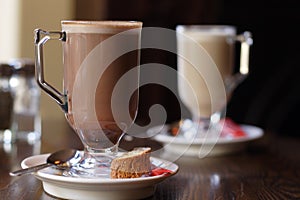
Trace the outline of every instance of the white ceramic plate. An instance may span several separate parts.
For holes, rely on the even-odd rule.
[[[205,138],[196,138],[191,141],[179,136],[171,136],[167,133],[168,125],[158,126],[152,128],[148,130],[148,135],[155,135],[154,139],[164,144],[164,151],[178,155],[195,156],[199,157],[212,156],[222,155],[231,153],[243,150],[247,145],[251,141],[255,140],[263,136],[263,130],[259,127],[248,125],[241,125],[241,127],[246,134],[245,136],[236,138],[232,138],[220,137],[216,139],[209,138],[203,139]]]
[[[161,175],[146,177],[126,179],[94,178],[93,179],[74,177],[61,176],[56,169],[51,167],[39,171],[33,174],[41,180],[44,188],[45,192],[56,197],[67,199],[94,200],[92,199],[103,200],[113,200],[142,199],[150,196],[154,193],[156,184],[177,173],[178,169],[177,165],[171,162],[159,158],[151,157],[152,164],[172,171],[173,173],[166,175]],[[45,163],[49,154],[43,154],[41,155],[32,156],[23,160],[21,164],[22,168],[26,168],[40,164]]]

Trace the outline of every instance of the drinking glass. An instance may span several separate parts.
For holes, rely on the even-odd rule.
[[[45,31],[41,29],[35,29],[36,71],[36,76],[39,86],[57,102],[64,112],[68,122],[79,136],[84,146],[84,157],[80,163],[72,169],[70,174],[75,176],[96,177],[109,177],[109,169],[111,160],[118,155],[118,144],[123,135],[133,123],[137,113],[138,101],[139,70],[140,40],[142,23],[134,21],[87,21],[65,20],[61,22],[62,31]],[[44,69],[43,48],[45,43],[50,39],[62,41],[63,47],[64,79],[63,77],[63,93],[60,92],[44,80]],[[128,94],[129,88],[134,89],[132,94]]]
[[[225,114],[225,108],[233,90],[247,75],[249,70],[248,66],[249,54],[249,48],[253,41],[250,32],[246,32],[236,35],[236,27],[224,25],[178,25],[176,28],[177,37],[178,63],[178,87],[179,95],[184,105],[191,111],[193,124],[197,126],[197,133],[204,133],[210,130],[214,130],[215,126]],[[235,46],[237,41],[241,43],[239,72],[234,74]]]

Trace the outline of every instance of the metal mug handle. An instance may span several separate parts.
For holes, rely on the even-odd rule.
[[[242,34],[238,35],[236,38],[237,41],[241,42],[240,62],[240,74],[245,75],[247,75],[249,71],[249,59],[250,47],[253,43],[252,34],[249,32],[247,31]]]
[[[239,35],[238,35],[233,39],[241,43],[240,58],[240,64],[239,73],[238,73],[234,75],[225,82],[226,90],[227,93],[229,93],[236,88],[236,86],[244,80],[247,76],[249,72],[249,63],[250,47],[253,43],[252,34],[249,32],[247,31],[243,33]]]
[[[43,89],[48,95],[54,99],[65,112],[67,112],[67,104],[66,95],[63,94],[56,89],[44,80],[44,67],[43,48],[44,44],[49,40],[55,40],[66,41],[66,34],[65,32],[53,31],[45,31],[40,29],[36,29],[34,32],[35,36],[34,40],[35,48],[35,56],[36,76],[36,80],[41,89]]]

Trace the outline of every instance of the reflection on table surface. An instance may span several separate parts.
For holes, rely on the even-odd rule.
[[[230,155],[214,157],[208,157],[203,159],[182,157],[175,161],[180,167],[179,172],[174,176],[158,184],[154,195],[148,199],[211,199],[300,199],[300,155],[298,151],[300,144],[300,138],[285,137],[281,136],[275,136],[270,133],[265,133],[264,137],[251,143],[246,151],[241,152]],[[26,141],[13,144],[1,144],[0,149],[0,199],[56,199],[47,194],[43,191],[41,182],[31,175],[27,175],[20,177],[10,177],[9,172],[20,168],[21,161],[28,156],[51,152],[67,147],[83,149],[81,143],[77,136],[69,127],[65,121],[48,121],[43,124],[42,142],[35,142],[30,144]],[[139,143],[144,141],[138,140]]]

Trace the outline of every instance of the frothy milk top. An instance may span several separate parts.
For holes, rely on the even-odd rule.
[[[83,21],[69,20],[65,20],[61,22],[62,28],[64,31],[74,33],[116,33],[124,31],[131,29],[140,28],[142,27],[142,22],[134,21]]]
[[[223,36],[234,35],[236,34],[236,30],[235,27],[231,26],[223,25],[186,25],[178,25],[176,29],[177,32],[186,34],[191,35],[206,35]]]

